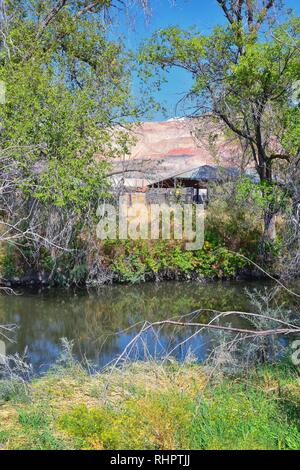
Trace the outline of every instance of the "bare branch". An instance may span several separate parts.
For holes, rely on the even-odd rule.
[[[69,0],[59,0],[58,2],[46,16],[41,22],[38,28],[38,32],[36,36],[37,40],[38,39],[42,36],[44,31],[47,27],[57,15],[66,5],[68,1]]]
[[[221,7],[226,17],[231,24],[235,23],[234,22],[234,19],[227,5],[226,0],[217,0]]]
[[[93,9],[99,5],[103,5],[105,1],[101,0],[95,0],[95,1],[87,5],[79,11],[78,11],[74,17],[74,21],[75,20],[79,18],[85,14],[93,11]]]
[[[275,1],[276,0],[269,0],[262,10],[259,12],[258,16],[258,20],[253,29],[257,33],[262,25],[265,19],[268,14],[269,10],[271,10],[274,5]]]

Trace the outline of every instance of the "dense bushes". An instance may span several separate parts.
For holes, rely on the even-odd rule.
[[[252,266],[242,258],[241,254],[274,272],[280,270],[279,260],[282,250],[282,235],[284,231],[283,221],[277,225],[277,235],[274,240],[264,241],[262,257],[263,221],[264,204],[260,190],[249,181],[242,180],[234,184],[229,183],[209,188],[210,200],[206,210],[205,223],[205,243],[201,250],[187,252],[183,242],[171,240],[143,240],[131,241],[112,240],[98,241],[93,234],[94,226],[79,231],[72,243],[72,249],[59,252],[42,246],[38,248],[27,243],[22,249],[11,244],[3,247],[0,262],[0,274],[3,278],[24,277],[28,272],[35,273],[35,278],[45,283],[65,285],[76,284],[99,284],[111,282],[138,283],[146,281],[204,279],[220,279],[235,278],[242,272],[251,273]]]
[[[111,243],[105,244],[106,261],[111,264],[118,277],[121,282],[133,282],[150,279],[188,279],[193,278],[204,279],[222,279],[236,276],[241,268],[245,267],[247,262],[236,254],[231,252],[225,247],[214,245],[209,242],[205,242],[204,246],[201,250],[193,251],[186,251],[182,243],[169,242],[163,241],[154,243],[142,241],[137,242],[127,241],[129,242]]]
[[[217,245],[224,245],[233,251],[244,250],[249,254],[257,254],[259,245],[263,231],[263,227],[262,210],[259,204],[253,198],[251,194],[251,185],[246,194],[242,193],[244,189],[244,185],[243,180],[235,186],[230,184],[219,186],[217,185],[211,188],[210,197],[205,224],[206,234],[206,239]]]
[[[218,246],[206,241],[202,250],[192,251],[186,251],[181,243],[165,241],[156,242],[146,241],[106,241],[98,252],[98,258],[91,258],[92,265],[98,264],[99,268],[106,269],[107,278],[103,281],[112,280],[116,282],[132,283],[173,279],[181,280],[198,279],[223,279],[236,277],[241,270],[247,266],[247,262],[237,254],[222,246]],[[54,261],[45,249],[39,251],[38,256],[28,251],[26,260],[9,246],[2,258],[0,274],[4,279],[17,280],[21,282],[23,277],[27,278],[28,271],[32,273],[31,281],[63,285],[72,284],[84,284],[87,280],[92,267],[84,255],[75,257],[74,255],[64,254]]]

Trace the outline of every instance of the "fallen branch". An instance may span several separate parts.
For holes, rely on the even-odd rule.
[[[140,330],[127,345],[119,356],[113,361],[106,365],[105,370],[111,367],[107,382],[104,388],[105,395],[109,387],[110,379],[113,372],[121,363],[126,362],[135,346],[139,340],[143,340],[143,335],[151,330],[154,332],[156,328],[162,328],[166,326],[171,326],[192,329],[196,328],[196,331],[182,342],[177,345],[168,353],[167,358],[179,347],[189,341],[204,330],[208,330],[232,333],[238,336],[240,341],[250,338],[259,338],[274,337],[300,334],[300,326],[292,324],[283,320],[266,315],[249,312],[232,311],[220,312],[208,309],[201,309],[193,312],[189,315],[195,315],[205,311],[218,314],[208,323],[202,323],[191,321],[174,320],[174,319],[158,321],[153,323],[145,322]],[[277,323],[282,327],[264,329],[244,328],[233,327],[228,325],[222,325],[214,323],[221,318],[225,318],[233,315],[254,318]]]

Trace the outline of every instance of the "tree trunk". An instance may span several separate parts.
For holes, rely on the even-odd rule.
[[[264,234],[263,236],[264,240],[275,241],[276,237],[276,215],[273,210],[269,207],[265,210],[264,219]]]
[[[276,216],[277,212],[272,201],[266,205],[267,206],[264,211],[264,218],[263,237],[261,247],[262,254],[265,255],[266,253],[265,249],[268,242],[274,242],[276,238]],[[270,161],[266,160],[265,156],[261,155],[260,162],[262,162],[259,169],[259,174],[261,183],[272,185],[272,169]],[[262,196],[267,197],[263,188],[262,192]]]

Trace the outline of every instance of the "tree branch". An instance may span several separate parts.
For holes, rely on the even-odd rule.
[[[276,0],[269,0],[267,4],[263,7],[259,13],[258,18],[259,18],[256,24],[253,29],[256,33],[258,32],[269,11],[274,5],[275,1]]]
[[[291,159],[289,155],[279,154],[272,154],[269,158],[268,156],[268,161],[272,161],[276,159],[284,160],[288,162],[290,162]]]
[[[224,12],[226,17],[231,24],[235,23],[234,22],[234,19],[226,3],[226,0],[217,0],[217,1],[220,5]]]
[[[240,129],[235,126],[225,114],[219,111],[215,110],[215,112],[235,134],[239,135],[239,136],[244,138],[250,142],[254,142],[254,139],[249,135]]]
[[[254,13],[253,4],[253,0],[247,0],[247,13],[248,25],[250,29],[253,27],[254,19]]]
[[[38,32],[36,38],[38,39],[42,36],[44,31],[51,22],[57,15],[66,5],[68,1],[69,0],[59,0],[58,2],[46,16],[41,22],[38,28]]]
[[[95,0],[95,1],[87,5],[79,11],[76,14],[73,18],[75,20],[79,18],[83,15],[87,13],[92,12],[93,8],[101,4],[103,7],[103,5],[105,2],[105,0]]]

